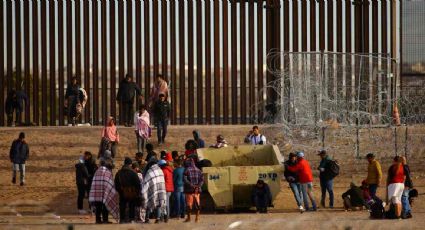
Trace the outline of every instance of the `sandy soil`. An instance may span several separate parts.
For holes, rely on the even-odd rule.
[[[0,128],[0,172],[2,176],[0,180],[0,229],[32,228],[43,229],[66,229],[68,223],[77,224],[75,229],[90,229],[96,226],[87,224],[95,222],[92,217],[76,215],[76,193],[74,164],[82,153],[87,150],[97,154],[100,131],[99,127],[33,127],[29,128]],[[346,213],[339,209],[331,210],[327,209],[314,213],[301,214],[294,212],[295,202],[287,184],[283,182],[281,191],[274,203],[276,207],[271,210],[272,214],[258,215],[250,213],[206,215],[198,225],[188,225],[174,219],[166,225],[147,225],[153,229],[161,227],[173,228],[208,229],[206,228],[227,229],[234,221],[241,221],[240,225],[234,229],[280,229],[284,226],[291,229],[305,227],[320,229],[343,229],[348,226],[359,229],[364,227],[368,229],[376,228],[381,229],[404,227],[422,229],[425,223],[425,200],[420,196],[415,202],[413,219],[405,221],[369,221],[367,212]],[[367,164],[366,160],[353,157],[352,138],[347,140],[346,133],[340,135],[338,129],[327,131],[326,145],[342,165],[342,173],[335,180],[336,207],[341,207],[340,194],[345,191],[351,181],[358,183],[365,177]],[[195,128],[199,130],[208,144],[212,144],[217,134],[223,134],[230,144],[240,144],[246,132],[252,126],[171,126],[166,144],[157,150],[183,150],[184,142],[191,137],[191,131]],[[30,158],[27,164],[27,185],[23,187],[11,184],[11,165],[7,157],[11,143],[22,129],[26,132],[30,148]],[[416,134],[409,139],[409,163],[413,171],[414,183],[420,193],[425,190],[425,160],[424,156],[425,150],[425,126],[409,127],[409,132]],[[385,172],[388,168],[392,157],[389,131],[384,129],[369,137],[371,130],[362,130],[362,154],[371,149],[377,152]],[[121,138],[116,167],[120,167],[125,156],[134,156],[136,148],[133,129],[119,127]],[[303,140],[293,144],[297,149],[305,148],[307,160],[311,160],[313,169],[317,168],[319,160],[314,151],[319,148],[321,143],[315,140]],[[263,132],[271,142],[278,144],[284,153],[286,143],[278,127],[263,127]],[[314,193],[317,200],[320,193],[316,174]],[[138,229],[143,225],[119,225],[124,229]],[[378,194],[383,198],[385,190],[381,188]],[[101,228],[110,229],[118,226],[114,225]]]

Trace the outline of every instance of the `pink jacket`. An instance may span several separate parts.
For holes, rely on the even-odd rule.
[[[119,142],[119,135],[117,129],[115,125],[111,125],[113,126],[107,126],[103,128],[102,133],[102,137],[105,137],[109,139],[110,141],[115,142]]]

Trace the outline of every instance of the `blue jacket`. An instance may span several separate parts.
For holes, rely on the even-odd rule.
[[[175,191],[180,187],[183,187],[184,185],[183,179],[184,173],[185,168],[183,167],[177,167],[179,168],[175,168],[173,172],[173,180]]]

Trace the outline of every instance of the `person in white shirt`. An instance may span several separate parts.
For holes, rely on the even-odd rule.
[[[245,138],[250,141],[249,142],[247,141],[249,143],[253,145],[265,145],[266,143],[266,137],[264,135],[260,134],[259,127],[257,126],[253,126],[252,133],[248,136]]]

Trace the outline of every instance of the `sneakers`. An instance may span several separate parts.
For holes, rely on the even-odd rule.
[[[82,215],[86,215],[87,213],[87,211],[86,210],[80,209],[79,211],[78,209],[78,214]]]
[[[16,184],[16,178],[12,178],[12,183],[15,184]]]
[[[304,206],[299,206],[299,210],[301,214],[302,213],[306,210],[302,207]]]

